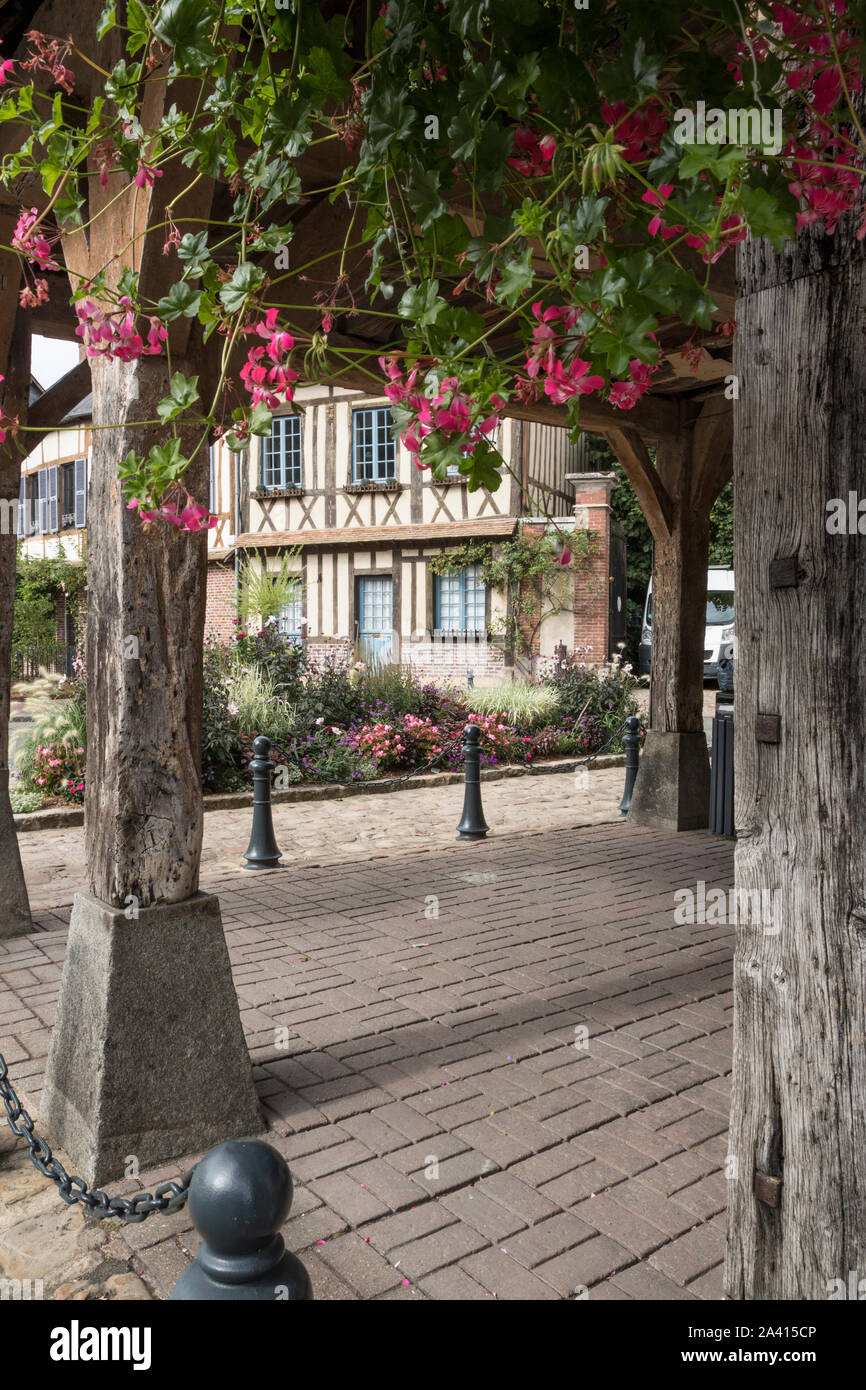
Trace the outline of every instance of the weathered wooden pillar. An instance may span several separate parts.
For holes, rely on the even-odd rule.
[[[735,957],[735,1047],[732,1121],[729,1148],[728,1292],[733,1298],[822,1300],[866,1295],[866,692],[866,355],[863,336],[866,260],[854,219],[845,219],[832,239],[810,228],[779,256],[763,240],[743,245],[734,362],[741,389],[735,416],[735,547],[737,571],[736,893],[768,893],[767,911],[740,914]]]
[[[709,804],[709,758],[703,723],[703,672],[710,510],[730,474],[730,409],[725,399],[711,398],[692,419],[685,418],[678,437],[659,440],[654,464],[636,431],[625,429],[607,432],[609,440],[632,483],[654,536],[651,723],[629,812],[630,822],[667,829],[686,830],[707,827]]]
[[[91,1183],[121,1176],[133,1156],[142,1167],[262,1129],[217,898],[198,891],[202,833],[201,740],[203,637],[206,596],[206,533],[179,532],[162,521],[146,528],[123,501],[117,467],[131,448],[143,456],[170,434],[157,420],[156,406],[170,386],[168,354],[123,362],[98,357],[93,363],[94,446],[88,505],[88,758],[85,821],[87,892],[76,896],[40,1114],[49,1136]],[[180,274],[176,256],[161,254],[169,206],[191,232],[209,215],[213,188],[175,160],[149,189],[137,189],[122,170],[88,182],[92,226],[64,237],[66,265],[89,280],[106,264],[115,280],[133,253],[143,301],[157,304]],[[204,345],[200,325],[183,316],[167,325],[171,372],[198,376],[202,402],[215,390],[221,345],[216,336]],[[142,102],[142,125],[154,129],[171,103],[190,110],[199,96],[196,83],[166,81],[165,65],[151,74]],[[201,446],[184,481],[199,502],[207,498],[207,449]],[[181,434],[186,457],[201,436]],[[112,31],[105,42],[119,56],[120,37]]]
[[[21,463],[21,445],[10,436],[0,450],[0,886],[0,939],[25,932],[31,928],[31,915],[9,796],[9,730],[12,640],[17,546],[17,519]],[[26,415],[30,373],[30,335],[26,318],[20,310],[15,314],[14,301],[18,280],[17,272],[13,278],[12,302],[3,304],[1,309],[10,314],[15,327],[11,343],[7,340],[5,380],[0,390],[6,416]],[[4,263],[15,259],[5,254]]]
[[[85,813],[87,892],[76,898],[41,1111],[49,1134],[93,1182],[117,1177],[132,1155],[143,1166],[261,1128],[216,897],[198,892],[202,823],[200,756],[203,636],[206,589],[206,533],[189,534],[160,523],[145,528],[123,502],[116,465],[131,447],[143,454],[164,432],[161,426],[136,427],[131,421],[156,419],[156,402],[169,390],[166,359],[144,359],[128,364],[103,360],[93,365],[94,424],[116,424],[114,429],[96,429],[88,513],[88,759]],[[205,485],[207,454],[201,449],[188,481],[193,492]]]

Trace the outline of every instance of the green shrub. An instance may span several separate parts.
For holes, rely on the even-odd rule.
[[[416,714],[422,698],[421,688],[412,673],[392,664],[375,666],[362,672],[358,681],[359,691],[365,710],[380,704],[388,707],[399,715]]]
[[[236,789],[231,783],[240,758],[241,746],[238,732],[228,712],[229,697],[227,691],[226,680],[231,668],[229,650],[218,643],[207,642],[204,651],[202,721],[202,773],[204,789],[214,791],[227,791]]]
[[[550,686],[526,682],[503,683],[487,689],[472,689],[462,692],[462,697],[468,707],[475,712],[495,717],[526,732],[531,732],[550,723],[557,713],[558,705],[557,694]]]
[[[543,678],[543,685],[554,692],[556,700],[556,723],[573,727],[580,721],[587,731],[592,730],[589,751],[593,751],[610,737],[628,716],[640,713],[635,693],[637,681],[630,667],[615,656],[610,662],[598,667],[575,664],[562,671]],[[618,751],[622,745],[618,742],[610,751]]]
[[[9,789],[9,797],[12,810],[14,814],[26,814],[40,809],[43,803],[43,797],[39,791],[32,790],[18,783],[11,783]]]
[[[345,656],[336,654],[310,661],[295,706],[295,713],[298,731],[312,732],[319,718],[327,725],[348,725],[362,714],[363,702],[360,683]]]

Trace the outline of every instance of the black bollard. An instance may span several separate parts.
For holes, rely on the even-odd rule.
[[[246,1300],[297,1301],[313,1299],[309,1274],[299,1258],[286,1250],[280,1231],[292,1205],[293,1185],[287,1162],[273,1147],[259,1140],[226,1141],[209,1152],[195,1169],[190,1186],[189,1210],[202,1241],[195,1262],[179,1277],[171,1300]]]
[[[626,772],[625,787],[622,800],[620,804],[620,813],[623,818],[627,816],[630,806],[635,782],[639,766],[639,758],[640,736],[639,730],[640,722],[638,716],[631,716],[626,719],[626,731],[623,737],[626,760]]]
[[[465,729],[465,741],[463,747],[465,767],[465,787],[463,813],[458,828],[457,841],[473,841],[485,838],[489,828],[484,818],[480,787],[480,730],[476,724],[468,724]]]
[[[253,742],[254,757],[249,765],[253,776],[253,819],[250,841],[244,857],[247,861],[242,867],[246,869],[267,869],[281,866],[281,853],[275,839],[271,801],[271,777],[273,765],[268,755],[272,744],[269,738],[260,734]]]

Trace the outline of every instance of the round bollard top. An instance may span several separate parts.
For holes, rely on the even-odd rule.
[[[278,1232],[288,1215],[292,1202],[293,1186],[288,1164],[272,1146],[259,1140],[245,1139],[227,1141],[212,1149],[196,1167],[190,1186],[189,1207],[195,1227],[210,1249],[221,1254],[243,1253],[257,1248]]]
[[[263,758],[267,757],[272,745],[270,738],[264,735],[258,735],[253,741],[252,748],[257,757]]]
[[[468,723],[465,727],[464,732],[464,736],[467,742],[471,744],[475,744],[480,743],[481,732],[479,726],[474,723]]]

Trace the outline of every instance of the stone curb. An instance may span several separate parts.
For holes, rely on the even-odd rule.
[[[300,785],[272,792],[273,804],[335,799],[353,795],[393,793],[416,786],[435,787],[453,785],[464,781],[463,771],[425,774],[404,783],[395,778],[344,785]],[[83,808],[49,808],[41,811],[13,815],[16,832],[47,830],[80,826],[85,822]],[[544,775],[571,772],[581,764],[581,759],[554,760],[529,767],[508,765],[481,770],[482,781],[492,781],[515,777]],[[204,795],[204,812],[252,807],[252,791],[246,792]],[[590,765],[590,770],[625,766],[625,755],[602,755]]]

